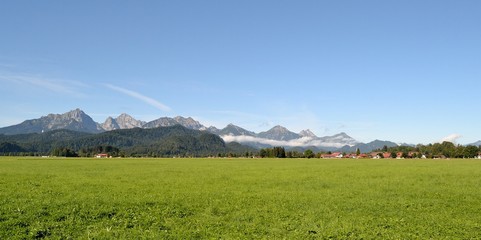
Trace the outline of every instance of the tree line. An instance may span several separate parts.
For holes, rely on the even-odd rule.
[[[425,145],[421,144],[414,146],[405,146],[389,147],[385,146],[377,151],[390,152],[392,156],[393,154],[402,153],[402,157],[409,158],[419,158],[423,157],[430,158],[473,158],[477,156],[481,153],[481,146],[467,145],[469,146],[460,145],[456,145],[451,142],[443,141],[445,142]]]
[[[315,154],[311,149],[308,149],[303,152],[295,151],[296,150],[289,151],[285,151],[287,150],[283,147],[275,147],[271,148],[263,148],[259,150],[259,152],[258,156],[262,158],[307,158],[320,157],[320,153]]]
[[[373,152],[378,154],[379,157],[384,157],[383,153],[389,153],[389,158],[395,158],[399,157],[404,158],[474,158],[481,155],[481,146],[476,146],[470,145],[466,146],[462,145],[455,145],[454,143],[445,141],[446,142],[425,145],[421,144],[414,146],[402,146],[392,147],[384,146],[383,148],[374,150]],[[310,158],[315,157],[319,158],[323,153],[331,154],[331,152],[322,152],[322,151],[315,153],[312,150],[308,149],[303,152],[293,151],[287,151],[282,147],[275,147],[271,148],[264,148],[259,150],[258,156],[262,158]],[[356,148],[356,152],[351,152],[357,156],[360,155],[360,150]]]

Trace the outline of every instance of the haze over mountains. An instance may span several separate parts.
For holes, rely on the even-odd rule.
[[[0,134],[12,135],[17,134],[34,133],[38,133],[60,129],[65,129],[82,132],[93,133],[98,133],[121,129],[143,128],[145,129],[181,125],[187,128],[195,130],[207,131],[215,134],[219,136],[226,142],[237,142],[242,144],[259,148],[264,147],[281,146],[291,148],[312,148],[316,150],[338,150],[348,152],[354,151],[358,148],[363,152],[367,152],[387,146],[390,147],[398,145],[393,142],[376,140],[369,143],[362,143],[357,141],[345,133],[341,133],[331,136],[318,137],[308,129],[295,133],[282,126],[276,126],[264,132],[256,133],[242,128],[233,124],[229,124],[225,128],[221,129],[212,126],[208,127],[189,117],[187,118],[179,116],[174,118],[164,117],[148,122],[138,120],[129,115],[124,113],[115,118],[109,117],[101,124],[96,122],[88,115],[79,109],[75,109],[66,113],[60,114],[49,114],[38,119],[27,120],[19,124],[2,128],[0,128]],[[480,141],[471,145],[481,145]]]

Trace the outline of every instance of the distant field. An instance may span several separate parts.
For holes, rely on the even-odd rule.
[[[214,238],[231,239],[283,238],[292,239],[326,238],[343,239],[375,238],[384,239],[428,239],[479,238],[481,231],[481,160],[429,160],[275,159],[70,159],[11,158],[0,158],[0,239],[49,238],[57,239],[118,238],[124,239],[143,238],[170,239]]]

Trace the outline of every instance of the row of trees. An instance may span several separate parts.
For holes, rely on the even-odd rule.
[[[98,154],[103,153],[113,157],[125,156],[125,154],[124,153],[119,150],[121,149],[111,146],[103,146],[99,145],[99,146],[88,148],[82,148],[77,152],[74,150],[70,148],[66,147],[62,147],[54,148],[50,153],[51,156],[64,157],[93,157]]]
[[[473,158],[477,156],[481,153],[481,146],[471,146],[455,145],[450,142],[445,142],[426,145],[420,144],[414,147],[408,146],[389,147],[385,146],[381,149],[375,150],[390,153],[390,157],[394,158],[398,157],[398,153],[402,153],[400,157],[405,158],[420,158],[423,156],[427,158]],[[55,156],[74,157],[92,157],[100,153],[106,153],[113,157],[164,157],[161,153],[155,151],[151,151],[135,149],[126,152],[115,147],[109,146],[98,146],[90,148],[83,148],[76,152],[66,147],[52,149],[51,155]],[[216,157],[250,157],[273,158],[309,158],[320,157],[321,152],[315,154],[312,150],[308,149],[303,152],[293,151],[288,151],[283,147],[261,148],[258,153],[250,151],[243,154],[229,152],[225,153],[218,153]],[[187,153],[176,155],[180,157],[190,157],[195,156]],[[359,150],[355,153],[359,154]]]
[[[308,149],[303,152],[303,153],[296,151],[286,151],[284,147],[275,147],[271,148],[264,148],[259,150],[259,154],[258,156],[262,158],[311,158],[316,157],[316,155],[312,150]],[[321,156],[318,152],[317,157]]]
[[[380,151],[389,152],[393,153],[402,152],[404,157],[414,157],[412,158],[420,157],[424,155],[427,158],[438,158],[442,157],[449,158],[473,158],[477,156],[481,153],[481,146],[476,146],[470,145],[466,146],[460,145],[456,145],[451,142],[445,142],[425,145],[419,144],[413,147],[411,146],[401,146],[388,148],[387,146],[383,147]],[[413,153],[410,156],[409,153]]]
[[[437,143],[425,145],[419,144],[415,146],[404,146],[390,147],[384,146],[383,148],[375,150],[374,152],[381,152],[378,156],[383,157],[383,153],[390,153],[390,157],[394,158],[398,157],[398,153],[400,153],[399,157],[406,158],[419,158],[423,157],[430,158],[475,158],[481,154],[481,146],[476,146],[470,145],[466,146],[460,145],[456,145],[451,142],[444,142],[442,143]],[[282,147],[274,147],[272,148],[266,148],[260,149],[258,156],[264,158],[307,158],[320,157],[323,152],[314,153],[312,150],[308,149],[302,153],[295,151],[287,151]],[[356,155],[360,155],[360,150],[356,148]],[[332,152],[326,152],[329,154]]]

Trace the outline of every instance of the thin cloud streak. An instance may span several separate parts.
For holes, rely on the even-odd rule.
[[[103,85],[112,90],[122,93],[131,97],[136,98],[160,110],[165,111],[171,111],[171,108],[161,103],[154,99],[141,94],[137,92],[126,89],[116,86],[109,84],[103,84]]]
[[[34,76],[22,75],[0,75],[0,80],[8,81],[19,84],[26,84],[32,86],[36,86],[53,92],[71,95],[80,96],[84,95],[78,92],[78,87],[84,87],[86,86],[82,83],[74,81],[58,80],[47,79],[39,77]]]

